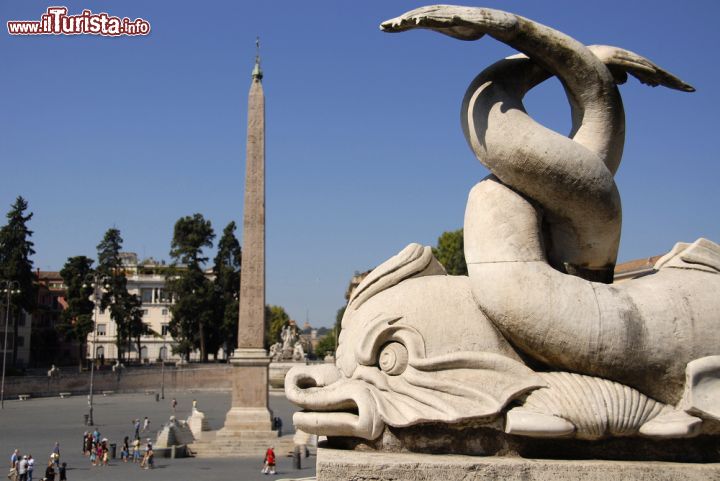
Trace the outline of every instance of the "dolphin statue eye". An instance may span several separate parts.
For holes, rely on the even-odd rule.
[[[398,375],[405,371],[408,364],[408,350],[404,345],[398,342],[391,342],[382,347],[378,359],[378,364],[381,370],[386,373],[393,376]]]

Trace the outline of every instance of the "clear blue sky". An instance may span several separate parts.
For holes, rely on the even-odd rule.
[[[50,2],[3,0],[0,4],[0,211],[5,213],[18,194],[27,198],[34,215],[35,266],[44,270],[58,270],[70,255],[96,256],[95,247],[109,226],[120,228],[128,251],[167,260],[173,225],[179,217],[199,212],[211,221],[218,235],[229,221],[242,219],[247,94],[254,57],[254,36],[261,35],[267,122],[267,302],[284,306],[292,318],[319,326],[332,324],[351,274],[378,264],[411,242],[433,245],[441,232],[461,227],[468,190],[487,173],[467,147],[459,127],[459,105],[468,83],[482,68],[514,51],[489,38],[467,43],[425,31],[389,35],[378,31],[379,22],[425,3],[401,1],[244,1],[202,2],[164,1]],[[627,117],[626,151],[617,179],[623,200],[624,222],[620,255],[621,261],[665,252],[678,240],[691,241],[702,235],[720,241],[718,144],[718,1],[498,1],[490,0],[480,5],[512,11],[559,29],[587,44],[614,44],[644,55],[697,88],[693,94],[643,86],[632,78],[622,89]],[[11,37],[4,26],[7,20],[38,19],[49,5],[67,5],[71,14],[86,9],[151,21],[152,33],[146,37],[45,36]],[[557,80],[530,93],[526,106],[539,121],[566,134],[569,127],[569,110]]]

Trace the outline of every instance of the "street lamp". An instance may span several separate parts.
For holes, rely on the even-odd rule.
[[[165,399],[164,393],[165,391],[164,386],[165,388],[165,355],[166,355],[164,350],[161,350],[162,355],[161,358],[161,399]],[[163,349],[165,349],[165,340],[163,335]]]
[[[93,413],[93,399],[94,377],[94,371],[96,359],[97,327],[97,323],[101,291],[100,280],[105,280],[105,278],[101,278],[98,273],[92,273],[85,276],[83,288],[93,287],[94,316],[93,323],[93,341],[91,359],[90,381],[89,396],[88,398],[89,410],[87,425],[92,426],[94,425]],[[105,285],[102,287],[108,288],[109,286]]]
[[[11,295],[15,295],[20,293],[20,285],[18,281],[2,280],[0,282],[0,286],[4,286],[0,290],[1,292],[6,294],[5,331],[4,332],[3,356],[2,371],[2,380],[0,384],[0,409],[4,409],[4,391],[6,367],[7,344],[8,326],[10,307],[10,303]]]
[[[161,333],[163,340],[163,346],[161,350],[160,349],[161,357],[161,399],[165,399],[164,392],[165,394],[165,359],[167,356],[166,339],[167,333],[163,332],[165,324],[161,322]]]

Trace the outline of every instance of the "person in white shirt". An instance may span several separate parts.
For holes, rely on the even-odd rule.
[[[27,464],[27,481],[32,481],[33,477],[33,473],[35,460],[34,459],[31,454],[28,455]]]

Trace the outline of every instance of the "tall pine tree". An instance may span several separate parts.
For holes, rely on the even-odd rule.
[[[215,298],[214,287],[204,274],[202,266],[208,259],[203,256],[203,248],[211,248],[215,235],[210,222],[199,213],[181,218],[175,224],[170,254],[173,259],[173,268],[168,272],[166,285],[174,296],[175,302],[170,308],[172,316],[169,327],[170,332],[177,343],[173,350],[188,359],[193,349],[199,349],[203,362],[208,360],[208,351],[209,330],[214,323],[215,317],[213,305]]]
[[[101,242],[97,245],[98,255],[98,266],[97,270],[100,278],[106,287],[102,295],[100,307],[102,311],[109,309],[110,316],[115,323],[117,332],[116,341],[117,352],[120,359],[124,359],[124,352],[130,353],[132,341],[135,337],[139,347],[139,336],[145,333],[146,329],[141,319],[142,311],[139,307],[140,301],[135,294],[129,294],[127,287],[127,280],[120,255],[123,241],[119,229],[111,228],[106,231]],[[140,351],[138,346],[138,357]]]
[[[214,330],[218,335],[218,344],[223,345],[226,355],[233,351],[237,345],[239,309],[239,292],[241,269],[241,260],[242,254],[239,242],[235,235],[236,226],[235,222],[230,222],[225,228],[222,236],[218,243],[218,251],[214,261],[213,271],[215,276],[215,294],[217,298],[215,304],[218,329]]]
[[[75,256],[68,259],[60,272],[67,290],[66,299],[68,306],[61,314],[61,322],[58,326],[58,330],[68,339],[78,343],[80,366],[81,371],[86,349],[87,337],[95,329],[93,315],[94,306],[93,297],[94,287],[87,282],[88,277],[95,272],[92,268],[93,260],[85,256]]]
[[[17,365],[17,353],[19,320],[23,310],[30,312],[34,311],[37,301],[36,288],[34,284],[33,264],[30,258],[35,252],[33,248],[34,244],[29,240],[33,232],[29,230],[27,223],[33,218],[33,213],[25,213],[28,208],[28,203],[22,196],[18,196],[7,215],[7,224],[0,229],[0,279],[19,282],[20,294],[11,297],[10,315],[13,328],[13,341],[12,364]]]

